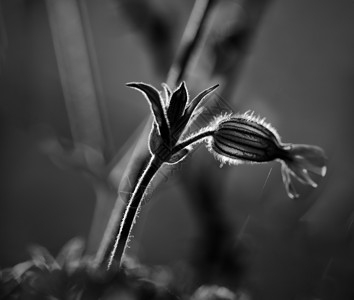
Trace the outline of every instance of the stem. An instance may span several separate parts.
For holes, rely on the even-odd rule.
[[[113,236],[117,236],[115,241],[111,252],[109,257],[103,257],[104,261],[108,260],[107,268],[109,269],[115,259],[118,261],[119,265],[121,265],[121,260],[128,242],[130,234],[142,201],[145,193],[153,178],[163,163],[163,161],[153,155],[150,160],[145,170],[139,180],[129,201],[127,206],[122,220],[119,229],[118,235]],[[106,252],[106,256],[109,254]]]
[[[140,178],[127,205],[127,206],[119,228],[117,225],[118,219],[115,218],[114,222],[108,225],[107,231],[109,232],[110,238],[106,237],[103,240],[108,242],[102,244],[97,254],[96,260],[96,264],[99,265],[108,260],[107,267],[109,269],[115,259],[121,264],[122,257],[128,242],[131,231],[145,193],[153,178],[164,162],[156,156],[152,156],[146,168]],[[213,134],[214,130],[210,130],[195,135],[175,146],[171,154],[172,155],[188,146],[205,138]],[[111,254],[108,250],[112,248]],[[116,237],[115,242],[112,237]]]
[[[208,131],[206,131],[195,135],[186,140],[181,143],[176,145],[174,148],[172,153],[174,154],[187,147],[192,144],[196,142],[200,142],[203,139],[209,136],[213,135],[214,131],[212,130]]]

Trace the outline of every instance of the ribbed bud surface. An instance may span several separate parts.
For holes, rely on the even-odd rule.
[[[253,114],[246,113],[241,115],[219,117],[211,127],[213,133],[211,137],[208,141],[208,149],[223,163],[237,164],[244,163],[259,163],[277,160],[281,162],[282,166],[282,178],[288,194],[290,198],[295,198],[299,196],[291,179],[293,177],[302,183],[316,187],[318,187],[307,171],[324,177],[326,170],[326,158],[324,152],[320,147],[308,145],[285,144],[281,143],[280,138],[275,129],[269,124],[262,119],[253,116]]]
[[[269,124],[265,124],[263,121],[248,115],[240,115],[227,118],[216,125],[215,131],[211,140],[209,147],[222,162],[239,163],[243,161],[254,162],[266,162],[278,158],[282,150],[278,136],[274,129],[271,128]]]

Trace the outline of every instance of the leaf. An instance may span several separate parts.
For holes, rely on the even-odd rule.
[[[159,93],[155,88],[150,85],[142,83],[131,83],[125,84],[129,87],[134,88],[142,92],[148,101],[155,121],[158,126],[159,132],[161,136],[164,140],[169,141],[169,127],[168,122],[166,118],[164,105]]]
[[[194,112],[205,97],[216,89],[219,85],[220,84],[217,84],[203,91],[194,98],[187,106],[185,110],[184,114],[180,120],[174,124],[174,129],[172,135],[177,139],[179,138],[186,126],[190,120],[194,116]]]
[[[151,154],[157,153],[156,152],[160,146],[162,141],[158,133],[158,131],[156,123],[154,123],[149,136],[149,150]]]
[[[186,111],[185,116],[189,119],[192,115],[194,111],[200,103],[204,100],[206,96],[215,90],[219,85],[220,84],[217,84],[203,91],[196,96],[189,104],[186,109]]]
[[[183,115],[188,99],[188,94],[187,90],[185,86],[185,82],[182,82],[178,89],[173,93],[168,107],[167,114],[171,127],[175,122],[177,120]]]
[[[165,95],[166,99],[169,99],[171,97],[172,93],[171,89],[169,87],[166,83],[162,83],[163,89],[164,87]],[[166,104],[168,104],[167,101]]]

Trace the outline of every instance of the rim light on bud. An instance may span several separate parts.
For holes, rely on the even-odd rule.
[[[282,177],[287,193],[290,198],[297,198],[298,196],[291,178],[295,178],[303,184],[311,185],[314,189],[317,185],[310,176],[308,171],[324,177],[326,170],[326,158],[324,152],[320,147],[307,145],[283,144],[276,130],[262,119],[256,117],[251,113],[247,112],[242,115],[228,115],[217,118],[212,126],[213,132],[212,136],[208,140],[208,149],[222,164],[227,163],[231,164],[250,163],[263,163],[276,160],[281,162]]]

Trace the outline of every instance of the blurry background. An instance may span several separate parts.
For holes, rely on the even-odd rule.
[[[238,75],[230,75],[228,67],[233,61],[242,34],[223,42],[236,23],[252,17],[252,13],[243,8],[240,1],[218,0],[203,49],[190,70],[187,82],[192,96],[218,80],[229,88],[224,106],[243,112],[250,109],[263,116],[276,127],[285,142],[315,144],[324,148],[329,158],[327,176],[321,180],[317,189],[299,185],[300,199],[295,201],[288,198],[282,183],[279,164],[219,168],[219,164],[202,146],[156,190],[139,217],[130,250],[141,262],[150,265],[164,265],[185,270],[195,267],[205,273],[198,283],[216,283],[245,289],[256,299],[350,299],[354,297],[353,200],[354,132],[353,110],[354,84],[354,0],[298,0],[268,1]],[[140,94],[125,87],[125,82],[142,81],[158,87],[165,80],[193,5],[193,1],[120,1],[98,0],[78,1],[77,11],[69,5],[65,8],[73,13],[60,12],[54,1],[24,0],[0,0],[0,173],[0,267],[7,267],[28,259],[27,246],[34,243],[46,246],[53,255],[72,237],[81,236],[88,239],[94,212],[97,189],[91,177],[72,167],[60,168],[43,149],[43,141],[56,136],[70,152],[74,136],[72,109],[67,98],[95,99],[104,118],[103,130],[110,139],[104,157],[115,157],[115,163],[125,154],[126,144],[149,114],[148,105]],[[215,258],[207,256],[208,244],[222,243],[204,240],[221,235],[214,231],[214,215],[221,216],[222,237],[227,236],[230,240],[218,255],[217,261],[233,255],[235,260],[224,260],[212,270],[204,265]],[[75,15],[83,28],[68,36],[65,30],[75,25]],[[216,211],[202,212],[203,197],[212,198],[208,205]],[[101,132],[87,123],[84,132]],[[82,79],[76,95],[69,92]],[[64,55],[72,55],[74,64],[69,64]],[[232,270],[228,276],[219,270],[226,270],[229,265]],[[102,142],[89,140],[93,148]],[[259,1],[251,1],[257,7]]]

